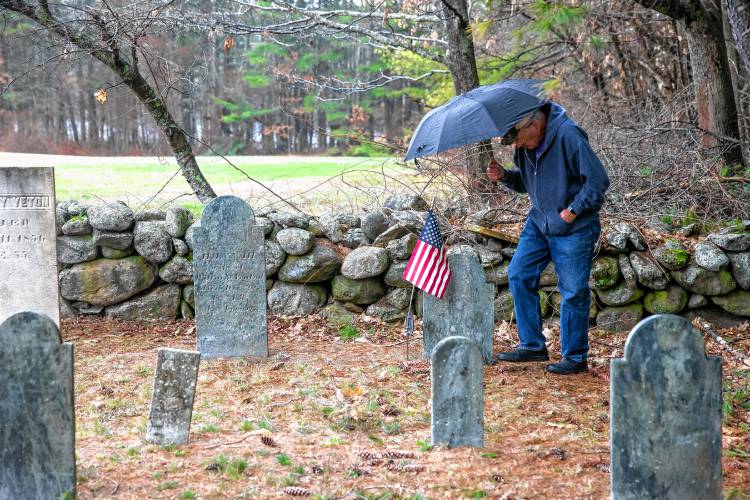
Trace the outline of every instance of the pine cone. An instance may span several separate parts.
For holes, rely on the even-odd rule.
[[[380,458],[373,458],[366,461],[365,462],[366,465],[371,466],[377,466],[381,464],[382,463],[382,459]]]
[[[269,371],[274,371],[278,370],[284,366],[285,362],[283,361],[273,364],[269,369]]]
[[[284,488],[283,492],[288,495],[293,496],[311,496],[311,491],[305,488],[299,487],[292,486]]]
[[[413,472],[417,473],[422,472],[426,470],[426,468],[424,465],[416,464],[408,464],[401,467],[401,470],[405,472]]]
[[[270,447],[277,448],[279,447],[275,440],[270,436],[269,436],[264,435],[260,437],[261,442],[265,445]]]
[[[387,405],[388,403],[387,399],[382,396],[378,396],[376,399],[376,402],[381,406]]]
[[[400,472],[401,470],[401,466],[398,464],[392,462],[387,465],[387,469],[394,472]]]
[[[387,451],[382,454],[383,458],[394,459],[406,459],[415,458],[415,454],[413,452],[403,451]]]
[[[381,456],[377,453],[370,451],[362,451],[358,453],[358,456],[361,460],[366,461],[379,460]]]

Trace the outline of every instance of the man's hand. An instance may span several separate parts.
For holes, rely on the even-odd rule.
[[[493,182],[497,182],[503,179],[504,173],[504,169],[498,164],[496,160],[492,159],[489,163],[487,167],[486,173],[489,180]]]
[[[570,224],[571,223],[578,217],[567,208],[565,208],[560,212],[560,216],[565,222]]]

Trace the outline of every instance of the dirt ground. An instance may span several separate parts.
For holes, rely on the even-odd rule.
[[[62,325],[63,339],[75,345],[76,444],[79,498],[166,499],[207,498],[284,498],[296,494],[320,498],[609,498],[609,357],[621,357],[626,334],[591,333],[592,370],[586,374],[564,377],[546,374],[543,363],[492,366],[485,369],[485,449],[430,448],[429,367],[421,358],[421,342],[410,341],[411,362],[407,360],[401,329],[375,322],[357,322],[357,339],[344,341],[341,330],[315,318],[303,320],[269,319],[270,358],[266,360],[228,359],[201,361],[189,445],[157,447],[144,441],[158,346],[195,350],[194,324],[182,321],[144,324],[96,318],[65,320]],[[750,498],[750,372],[725,353],[724,498]],[[750,352],[750,326],[720,331],[736,350]],[[514,326],[503,324],[496,331],[495,350],[513,346]],[[559,352],[557,329],[547,330],[553,352]],[[718,354],[720,346],[708,339],[709,353]]]

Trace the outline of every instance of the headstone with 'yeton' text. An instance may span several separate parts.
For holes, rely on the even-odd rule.
[[[57,261],[54,184],[54,169],[47,168],[0,167],[0,324],[16,312],[27,311],[37,312],[49,316],[59,327],[59,299]]]

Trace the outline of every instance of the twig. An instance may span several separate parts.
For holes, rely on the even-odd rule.
[[[285,406],[292,403],[292,402],[297,401],[303,398],[305,396],[298,396],[287,401],[278,403],[274,403],[268,406],[267,410],[277,407]]]
[[[238,440],[221,443],[212,445],[205,446],[201,449],[212,449],[220,447],[225,446],[236,444],[242,442],[246,440],[253,435],[249,434]]]
[[[712,324],[700,317],[696,317],[693,321],[693,325],[704,333],[710,336],[726,351],[732,355],[744,365],[750,367],[750,358],[731,347],[727,341],[717,334]]]
[[[421,336],[419,337],[409,338],[393,343],[389,344],[385,344],[379,345],[381,344],[375,344],[376,346],[385,348],[386,347],[391,347],[399,345],[408,342],[412,340],[420,340],[424,337]]]

